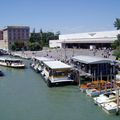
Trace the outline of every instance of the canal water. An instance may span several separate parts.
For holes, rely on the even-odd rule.
[[[120,116],[112,115],[108,115],[97,106],[93,104],[92,98],[91,98],[80,92],[77,86],[67,86],[48,88],[46,84],[39,74],[35,73],[29,66],[29,61],[25,61],[28,68],[24,69],[15,69],[11,68],[1,67],[0,68],[5,74],[5,76],[4,77],[0,77],[0,120],[97,120],[120,120]]]

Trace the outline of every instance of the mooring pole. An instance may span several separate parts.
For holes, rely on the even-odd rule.
[[[119,89],[116,84],[117,89],[116,87],[116,92],[117,102],[116,115],[119,115]]]

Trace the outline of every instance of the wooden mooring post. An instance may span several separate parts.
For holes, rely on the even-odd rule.
[[[116,85],[117,89],[116,87],[116,93],[117,105],[116,111],[116,115],[119,115],[119,104],[120,106],[119,101],[119,89]]]

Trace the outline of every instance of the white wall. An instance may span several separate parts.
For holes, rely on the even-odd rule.
[[[8,50],[8,45],[6,41],[6,44],[4,40],[0,40],[0,49],[7,50]]]
[[[60,47],[60,49],[62,45],[61,44],[60,40],[50,40],[49,43],[49,47],[51,48]]]

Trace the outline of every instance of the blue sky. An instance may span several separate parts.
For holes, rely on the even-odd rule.
[[[62,35],[63,34],[72,33],[85,32],[104,31],[109,30],[113,30],[115,29],[113,24],[115,20],[115,18],[120,18],[120,0],[0,0],[0,28],[3,28],[4,26],[11,25],[26,25],[30,26],[32,32],[32,28],[36,28],[36,31],[39,31],[42,27],[43,31],[51,31],[55,32],[60,31]]]

